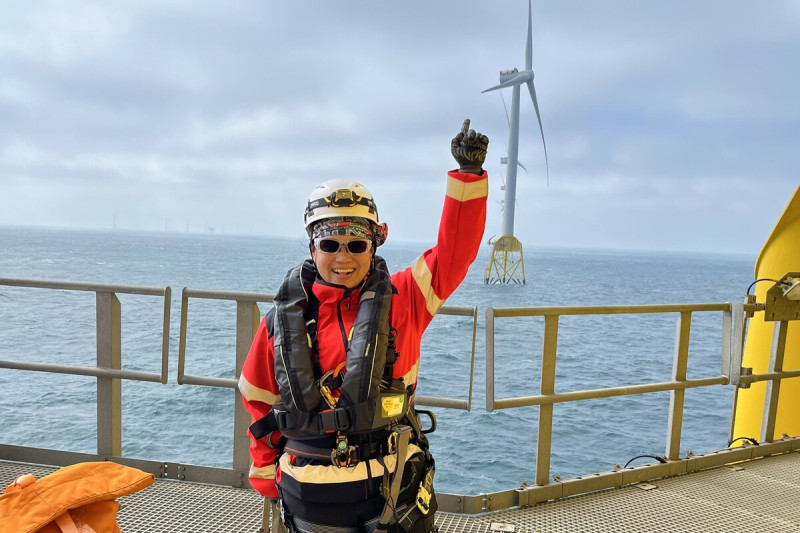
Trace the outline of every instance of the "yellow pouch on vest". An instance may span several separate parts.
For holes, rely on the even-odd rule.
[[[151,485],[154,479],[153,475],[137,469],[110,462],[86,462],[64,467],[36,481],[32,481],[30,476],[21,477],[0,496],[0,530],[27,533],[119,533],[120,529],[116,521],[116,515],[119,505],[115,498],[134,493]]]

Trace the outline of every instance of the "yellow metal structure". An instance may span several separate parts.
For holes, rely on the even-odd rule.
[[[800,379],[788,379],[781,382],[773,435],[762,435],[766,395],[768,386],[766,382],[753,383],[750,388],[737,389],[736,409],[732,434],[733,438],[746,437],[769,441],[780,438],[782,434],[800,435],[800,416],[797,409],[800,404]],[[755,279],[779,280],[787,273],[800,271],[800,189],[799,185],[784,211],[764,245],[755,264]],[[775,328],[778,322],[763,313],[755,313],[749,322],[742,367],[751,368],[754,374],[767,372],[770,364]],[[782,364],[784,370],[800,369],[800,321],[793,320],[788,323],[785,338],[784,356]],[[764,282],[755,285],[756,302],[768,301],[768,291],[773,287],[774,283]]]
[[[522,243],[514,236],[510,234],[504,234],[492,242],[492,252],[490,261],[485,270],[485,284],[503,283],[507,284],[510,283],[525,284],[525,275]]]

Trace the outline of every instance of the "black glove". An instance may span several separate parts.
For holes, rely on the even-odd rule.
[[[470,119],[465,119],[461,130],[453,139],[451,145],[451,153],[459,165],[459,171],[463,173],[471,173],[482,176],[483,172],[482,166],[485,160],[489,141],[488,137],[469,129]]]

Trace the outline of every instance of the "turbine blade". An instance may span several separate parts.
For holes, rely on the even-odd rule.
[[[532,79],[527,82],[528,87],[533,103],[536,113],[542,137],[545,159],[546,163],[547,181],[549,187],[549,165],[547,155],[545,139],[543,131],[542,123],[537,99],[534,85]]]
[[[522,163],[518,161],[517,163],[519,167],[520,167],[527,173],[528,173],[527,169],[525,167]]]
[[[529,0],[529,15],[528,24],[527,39],[525,53],[525,70],[532,70],[532,23],[531,4],[531,0]]]
[[[515,77],[508,80],[486,90],[482,91],[483,94],[490,91],[522,84],[531,80],[531,72],[523,71],[516,75]]]
[[[507,123],[510,130],[511,125],[510,124],[510,120],[507,107],[502,92],[498,93],[500,94],[504,107],[505,113],[507,119]]]

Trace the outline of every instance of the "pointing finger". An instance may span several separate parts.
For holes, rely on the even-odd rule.
[[[466,118],[463,123],[461,131],[465,136],[467,135],[469,131],[470,119]]]

